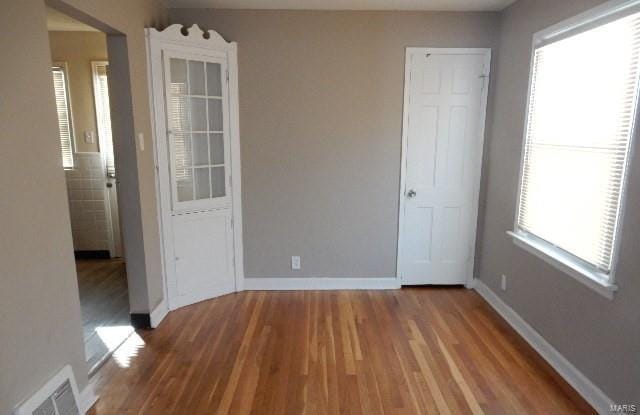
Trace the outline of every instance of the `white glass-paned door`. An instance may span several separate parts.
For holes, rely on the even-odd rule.
[[[223,77],[226,72],[224,61],[213,61],[168,54],[165,58],[165,80],[167,84],[167,118],[171,169],[173,211],[180,211],[224,207],[230,205],[228,176],[229,162],[228,105],[228,96]]]

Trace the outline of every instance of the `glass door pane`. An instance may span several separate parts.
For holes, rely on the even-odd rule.
[[[205,81],[204,66],[204,62],[190,61],[188,62],[189,74],[189,91],[191,95],[205,95]]]
[[[175,194],[175,201],[178,205],[191,206],[197,201],[199,207],[204,207],[201,202],[212,201],[227,196],[227,162],[225,138],[227,138],[225,112],[226,105],[223,87],[223,66],[219,63],[171,57],[169,61],[169,82],[167,88],[167,122],[169,131],[171,171]]]
[[[221,65],[218,63],[207,63],[206,67],[207,73],[207,86],[208,96],[222,96],[221,69]]]

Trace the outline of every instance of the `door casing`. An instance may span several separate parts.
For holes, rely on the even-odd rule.
[[[178,49],[183,52],[195,55],[224,54],[227,60],[229,100],[229,127],[231,160],[230,173],[232,180],[231,193],[233,233],[233,246],[235,291],[243,291],[244,285],[241,185],[239,118],[238,93],[237,48],[236,42],[228,42],[212,29],[206,32],[208,37],[204,38],[205,32],[195,24],[186,30],[187,35],[182,33],[182,25],[174,24],[162,31],[154,29],[145,29],[147,45],[147,60],[149,89],[153,128],[153,139],[156,187],[156,199],[162,256],[161,261],[164,300],[168,309],[173,310],[182,304],[172,304],[168,291],[169,265],[173,263],[173,232],[171,218],[171,185],[168,168],[169,162],[168,146],[165,138],[167,134],[163,61],[163,50]]]
[[[486,72],[484,73],[485,83],[481,96],[480,119],[478,134],[482,144],[474,162],[474,170],[480,173],[482,165],[485,133],[486,116],[488,96],[491,56],[491,49],[487,48],[439,48],[417,47],[407,47],[405,53],[404,99],[401,156],[401,173],[400,180],[398,233],[396,265],[397,263],[396,276],[398,280],[402,285],[402,265],[401,260],[403,251],[404,229],[405,222],[406,186],[409,122],[409,110],[411,61],[411,57],[415,54],[467,55],[468,54],[484,54]],[[471,231],[472,247],[471,270],[466,280],[466,286],[472,289],[474,281],[473,271],[475,258],[475,247],[481,179],[480,174],[474,184],[473,195],[473,214],[472,223],[476,225]]]
[[[118,205],[117,189],[118,181],[113,177],[107,177],[106,160],[104,150],[108,145],[105,138],[101,133],[99,125],[100,116],[100,105],[98,102],[98,94],[99,86],[97,78],[97,71],[100,66],[108,66],[108,61],[95,60],[97,61],[91,61],[94,107],[97,124],[97,133],[100,153],[103,162],[102,164],[106,185],[104,192],[105,196],[105,208],[107,223],[109,242],[109,249],[111,257],[123,257],[122,242]],[[110,107],[106,110],[110,111]]]

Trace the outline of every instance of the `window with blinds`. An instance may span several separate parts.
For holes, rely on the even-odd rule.
[[[535,47],[526,128],[516,232],[556,249],[608,279],[611,274],[630,144],[632,137],[638,97],[638,81],[640,58],[640,12],[613,21],[609,18],[599,25],[590,24],[589,28],[542,43]]]
[[[73,130],[71,120],[71,111],[69,97],[68,84],[66,71],[64,65],[57,65],[52,67],[52,72],[59,128],[63,168],[70,169],[74,168],[73,147]]]
[[[115,169],[111,123],[111,119],[109,98],[108,79],[107,73],[108,67],[108,62],[92,62],[94,90],[94,95],[98,133],[100,145],[100,152],[102,153],[107,176],[115,179],[116,173]]]

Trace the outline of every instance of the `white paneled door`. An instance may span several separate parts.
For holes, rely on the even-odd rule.
[[[466,284],[472,278],[485,116],[490,56],[488,50],[466,49],[433,49],[409,48],[407,51],[403,140],[403,164],[398,263],[398,272],[403,285],[436,284]]]
[[[176,51],[164,51],[164,72],[166,102],[169,173],[171,188],[171,224],[173,229],[174,279],[171,291],[173,304],[183,305],[235,291],[232,226],[232,205],[230,196],[228,167],[230,163],[229,118],[225,59],[192,55]]]
[[[233,42],[227,42],[213,30],[205,34],[195,25],[186,30],[179,25],[173,25],[160,32],[147,28],[148,54],[151,71],[159,197],[161,220],[166,296],[169,309],[174,309],[242,289],[242,252],[239,144],[237,86],[237,45]]]

